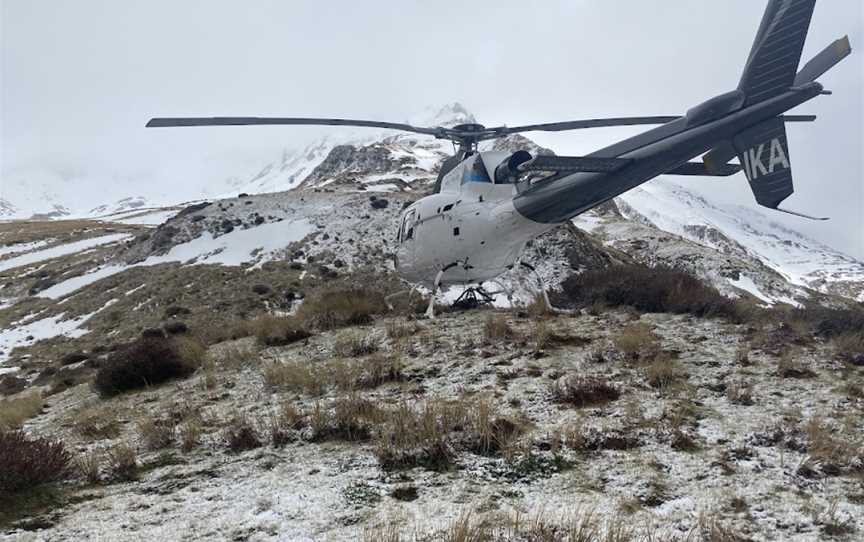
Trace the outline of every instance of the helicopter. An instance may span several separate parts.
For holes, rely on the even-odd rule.
[[[549,306],[548,296],[532,265],[520,259],[528,242],[623,193],[661,175],[709,176],[728,177],[743,170],[758,204],[767,208],[814,220],[826,220],[779,207],[794,191],[785,123],[815,121],[815,115],[786,115],[790,110],[821,95],[831,94],[816,80],[852,53],[848,36],[838,39],[798,70],[816,0],[769,0],[738,86],[689,109],[684,115],[591,119],[507,127],[488,127],[476,123],[445,127],[421,127],[400,123],[348,119],[241,117],[152,118],[146,127],[254,125],[316,125],[384,128],[425,135],[453,142],[457,152],[442,163],[433,192],[405,208],[399,220],[395,260],[397,272],[409,283],[432,289],[426,316],[434,317],[434,301],[439,288],[448,285],[479,285],[465,291],[468,295],[488,301],[492,296],[481,287],[518,265],[536,274],[544,302]],[[635,125],[657,125],[651,129],[585,156],[533,155],[524,149],[515,152],[479,151],[479,143],[525,132],[551,132]]]

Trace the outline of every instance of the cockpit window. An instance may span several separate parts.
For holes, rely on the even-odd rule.
[[[398,239],[400,243],[413,238],[414,230],[414,224],[415,212],[416,211],[412,210],[407,213],[404,216],[400,227]]]
[[[462,182],[463,184],[471,182],[476,182],[491,183],[491,179],[489,177],[485,167],[479,155],[476,155],[471,158],[471,162],[464,170]]]

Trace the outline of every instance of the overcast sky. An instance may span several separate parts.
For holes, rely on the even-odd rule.
[[[540,122],[604,116],[678,114],[706,99],[736,87],[766,2],[755,0],[569,0],[557,2],[466,1],[349,1],[309,2],[266,0],[227,1],[207,0],[1,0],[2,32],[0,196],[3,176],[37,166],[81,171],[112,170],[119,182],[146,182],[176,161],[228,155],[265,155],[285,146],[301,146],[322,134],[321,129],[279,127],[146,130],[142,126],[150,116],[244,115],[324,116],[403,120],[428,107],[459,100],[486,125]],[[831,222],[816,224],[777,215],[779,220],[860,258],[864,258],[864,55],[860,50],[821,80],[835,95],[803,105],[798,112],[819,114],[817,124],[788,126],[797,193],[785,205],[801,212],[834,217]],[[854,48],[864,45],[864,2],[857,0],[820,0],[804,54],[807,59],[835,39],[849,33]],[[585,153],[633,132],[629,130],[608,129],[559,135],[536,135],[534,139],[563,153]],[[742,174],[726,180],[686,181],[716,200],[753,204]]]

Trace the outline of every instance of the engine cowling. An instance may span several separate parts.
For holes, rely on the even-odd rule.
[[[530,161],[533,157],[528,151],[521,150],[514,153],[496,167],[495,171],[494,180],[496,184],[506,184],[516,182],[520,173],[519,166],[524,163]]]

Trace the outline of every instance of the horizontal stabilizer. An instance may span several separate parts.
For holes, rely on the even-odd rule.
[[[633,162],[631,159],[613,158],[579,157],[547,156],[540,155],[518,166],[521,172],[531,172],[535,171],[542,172],[575,173],[581,172],[610,173],[620,170]]]
[[[830,219],[827,217],[816,217],[790,210],[784,209],[777,207],[775,210],[788,214],[808,219],[816,221],[826,221]]]
[[[836,65],[845,58],[851,54],[852,50],[848,36],[839,39],[834,42],[812,59],[799,71],[794,81],[795,86],[799,86],[816,80]]]
[[[713,166],[709,169],[705,163],[695,162],[689,162],[665,173],[669,175],[696,176],[719,176],[721,177],[730,176],[740,172],[742,168],[736,164],[724,164]]]

